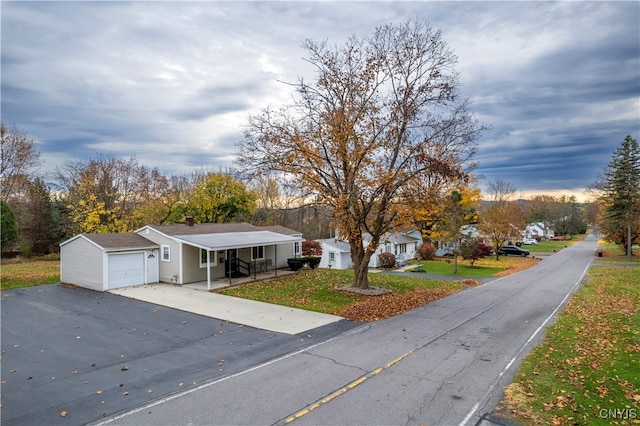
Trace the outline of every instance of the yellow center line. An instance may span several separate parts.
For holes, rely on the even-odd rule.
[[[288,417],[283,421],[276,422],[276,425],[288,424],[305,415],[317,408],[329,402],[361,384],[369,378],[374,376],[391,367],[401,361],[408,356],[412,354],[415,350],[412,350],[389,362],[382,367],[379,367],[365,374],[343,387],[322,398]]]

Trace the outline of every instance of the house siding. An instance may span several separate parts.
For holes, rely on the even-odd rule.
[[[104,272],[103,250],[87,240],[83,237],[79,237],[61,246],[60,251],[61,257],[60,268],[61,282],[80,286],[98,291],[102,291],[106,290],[106,285],[104,280],[105,270]]]
[[[159,252],[159,281],[169,283],[179,283],[180,271],[180,255],[181,244],[163,235],[152,229],[147,228],[135,233],[161,246],[166,245],[170,247],[170,261],[162,261],[162,251]]]
[[[276,268],[283,268],[288,267],[287,259],[294,257],[294,244],[281,244],[276,246],[272,246],[274,249],[274,264]]]

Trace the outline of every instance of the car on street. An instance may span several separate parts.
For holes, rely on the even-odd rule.
[[[525,257],[529,255],[531,253],[527,250],[526,250],[514,245],[506,245],[499,248],[498,253],[506,256],[507,255],[513,255]]]
[[[530,238],[524,238],[522,242],[525,245],[535,245],[538,243],[536,239]]]

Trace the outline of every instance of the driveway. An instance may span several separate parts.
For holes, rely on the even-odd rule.
[[[2,406],[2,425],[68,424],[85,424],[169,395],[195,387],[201,382],[222,378],[326,340],[360,325],[343,319],[295,334],[260,329],[107,293],[102,293],[57,284],[1,292]]]

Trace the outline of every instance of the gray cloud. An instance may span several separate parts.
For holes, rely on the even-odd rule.
[[[640,4],[634,2],[145,2],[4,2],[2,13],[2,121],[15,124],[37,140],[49,170],[67,158],[87,159],[100,153],[122,156],[135,155],[144,163],[172,173],[189,172],[194,167],[224,167],[230,165],[235,142],[242,137],[242,126],[250,115],[267,106],[289,101],[291,88],[282,83],[314,77],[300,46],[303,38],[341,42],[353,33],[364,37],[380,24],[405,22],[411,18],[426,20],[441,31],[459,58],[463,96],[469,97],[478,119],[493,128],[482,136],[477,156],[478,170],[488,180],[502,178],[524,191],[578,190],[590,184],[627,133],[637,138],[640,133]]]

